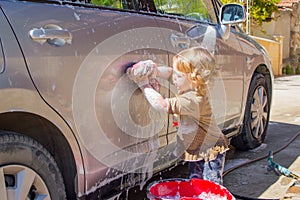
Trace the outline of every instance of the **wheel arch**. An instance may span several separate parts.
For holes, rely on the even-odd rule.
[[[273,82],[273,72],[264,64],[260,64],[252,71],[247,73],[245,81],[244,90],[243,97],[244,95],[243,101],[242,112],[240,120],[240,122],[243,122],[244,118],[245,111],[245,107],[247,100],[248,95],[251,83],[251,82],[257,74],[261,74],[265,77],[267,77],[268,84],[270,88],[270,97],[272,101]],[[240,130],[239,133],[237,134],[240,134]],[[271,104],[271,101],[270,102]]]
[[[270,93],[272,96],[273,80],[272,82],[273,76],[273,74],[271,70],[269,70],[269,69],[266,65],[262,64],[260,65],[256,68],[254,73],[259,73],[265,76],[266,77],[268,77],[268,83],[270,87],[271,90],[269,91],[272,93]],[[255,75],[252,75],[252,79],[253,77]]]
[[[75,159],[73,155],[72,150],[67,140],[59,129],[52,123],[48,120],[42,117],[35,114],[23,112],[9,112],[0,114],[0,130],[11,131],[25,135],[32,138],[41,144],[52,155],[61,171],[65,184],[67,195],[68,193],[68,199],[76,199],[77,179],[77,175],[76,164]],[[68,163],[68,165],[65,164]]]

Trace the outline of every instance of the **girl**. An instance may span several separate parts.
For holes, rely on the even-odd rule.
[[[185,50],[174,56],[173,61],[173,69],[169,68],[162,68],[156,67],[156,64],[151,61],[142,61],[136,64],[131,68],[126,71],[130,79],[136,82],[150,104],[156,110],[179,116],[178,141],[177,154],[185,160],[189,162],[189,174],[190,178],[196,177],[216,182],[222,185],[222,175],[225,159],[225,152],[228,146],[228,142],[214,120],[212,109],[209,102],[208,84],[214,74],[215,68],[215,61],[213,55],[205,49],[198,47]],[[166,77],[172,73],[173,82],[179,91],[177,96],[172,98],[163,98],[149,83],[149,76],[152,80],[154,76]]]

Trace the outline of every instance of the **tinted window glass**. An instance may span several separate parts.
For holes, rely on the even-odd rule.
[[[174,15],[179,16],[184,18],[216,23],[217,21],[215,12],[214,7],[211,0],[93,0],[90,2],[96,5],[114,8],[131,10],[151,12],[169,15]]]
[[[123,6],[121,0],[91,0],[91,3],[96,5],[109,7],[116,8],[123,8]]]
[[[154,0],[156,7],[157,11],[166,14],[182,16],[182,17],[192,19],[210,22],[214,22],[214,12],[210,12],[210,10],[213,11],[211,1],[193,0]]]
[[[114,8],[130,10],[141,11],[152,12],[156,13],[156,9],[153,0],[91,0],[91,3],[96,5]]]
[[[211,0],[93,0],[90,2],[96,5],[114,8],[122,9],[126,9],[140,11],[153,12],[157,12],[163,14],[180,16],[185,18],[199,20],[209,22],[216,22],[216,18]]]

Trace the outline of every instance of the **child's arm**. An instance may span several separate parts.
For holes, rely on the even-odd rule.
[[[144,60],[146,61],[142,61],[135,63],[133,62],[126,65],[125,70],[126,72],[128,69],[132,69],[134,70],[133,75],[136,76],[152,76],[152,78],[159,77],[160,77],[164,79],[168,79],[171,75],[173,71],[171,67],[163,66],[158,66],[151,60]]]
[[[164,79],[168,79],[171,75],[173,71],[174,70],[170,67],[164,66],[160,66],[158,67],[157,68],[157,76],[162,78]]]
[[[128,69],[127,72],[128,77],[136,83],[142,91],[145,97],[152,107],[157,110],[163,112],[168,112],[168,104],[166,100],[162,97],[160,93],[159,93],[149,84],[149,80],[148,76],[144,75],[139,75],[135,74],[135,69],[131,68],[132,69]]]
[[[140,87],[145,97],[152,107],[156,110],[162,112],[168,112],[168,102],[162,97],[160,93],[159,93],[155,90],[148,84],[146,84]]]

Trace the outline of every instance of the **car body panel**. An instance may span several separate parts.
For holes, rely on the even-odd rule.
[[[5,62],[4,70],[0,75],[0,93],[1,97],[10,97],[8,98],[1,98],[0,110],[1,114],[0,116],[1,120],[0,127],[6,127],[6,130],[13,130],[15,125],[13,124],[2,124],[6,122],[3,117],[11,113],[27,113],[31,115],[35,115],[48,120],[52,123],[64,134],[73,150],[73,154],[74,158],[77,162],[76,168],[78,173],[77,172],[78,181],[76,190],[84,192],[84,168],[82,160],[82,156],[77,142],[74,137],[72,131],[66,122],[50,107],[45,103],[36,89],[29,75],[24,58],[14,34],[5,16],[2,11],[2,7],[1,6],[0,16],[1,22],[0,20],[1,30],[0,36],[3,47],[3,54]],[[28,131],[30,132],[31,127],[23,127],[23,130],[20,130],[20,133]]]
[[[274,76],[271,61],[267,52],[266,49],[253,39],[249,36],[246,35],[237,30],[236,29],[236,33],[238,36],[239,43],[241,44],[242,50],[245,56],[244,77],[244,93],[243,91],[245,98],[247,95],[251,80],[255,71],[257,71],[258,66],[263,66],[267,68],[269,72],[271,92],[273,91],[273,84]],[[245,99],[244,99],[242,108],[246,107],[245,106]],[[244,108],[242,111],[242,117],[244,114]],[[256,68],[252,66],[257,66]]]

